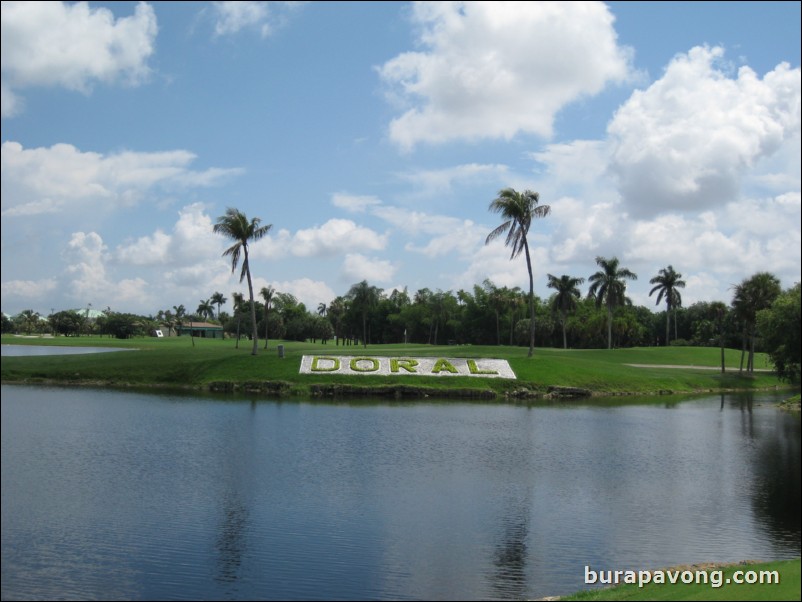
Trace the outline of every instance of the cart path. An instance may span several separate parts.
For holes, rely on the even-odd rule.
[[[679,369],[687,369],[710,370],[720,371],[720,366],[708,366],[686,365],[669,365],[647,364],[634,364],[628,363],[627,366],[639,368],[656,368]],[[754,369],[754,372],[765,372],[770,373],[775,371],[771,369]],[[729,372],[735,371],[734,367],[728,370]]]

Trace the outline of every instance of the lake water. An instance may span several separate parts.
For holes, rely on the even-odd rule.
[[[583,588],[584,566],[602,570],[654,568],[696,562],[792,558],[800,555],[800,418],[772,407],[784,394],[730,395],[640,406],[627,399],[541,406],[468,403],[347,403],[283,402],[196,395],[183,396],[83,388],[55,388],[2,385],[2,599],[335,599],[522,599],[564,594]]]
[[[33,356],[56,355],[87,354],[120,351],[131,351],[134,349],[107,347],[78,347],[47,345],[26,345],[13,344],[9,345],[0,345],[0,356]]]

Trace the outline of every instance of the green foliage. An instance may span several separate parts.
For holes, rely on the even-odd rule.
[[[104,327],[106,333],[119,339],[127,339],[137,335],[144,335],[140,323],[140,318],[133,314],[117,313],[113,313],[106,318]]]
[[[13,332],[14,328],[13,322],[4,314],[2,316],[2,333],[7,334]]]
[[[800,351],[802,347],[802,327],[800,315],[800,284],[798,283],[793,287],[779,295],[769,308],[758,311],[756,318],[758,331],[763,338],[765,347],[780,377],[795,383],[800,383]]]
[[[83,329],[85,318],[76,311],[72,310],[64,310],[51,315],[49,319],[51,325],[55,333],[66,336],[79,336]]]

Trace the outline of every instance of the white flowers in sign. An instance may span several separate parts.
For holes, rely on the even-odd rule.
[[[301,362],[300,374],[339,374],[362,375],[407,376],[463,376],[487,378],[501,378],[516,379],[514,373],[506,360],[481,358],[396,357],[364,356],[304,355]]]

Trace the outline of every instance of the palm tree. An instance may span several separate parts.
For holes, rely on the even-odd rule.
[[[39,313],[31,309],[27,309],[20,312],[19,316],[27,334],[30,335],[34,327],[36,327],[39,321],[40,316]]]
[[[333,319],[335,336],[335,344],[338,345],[341,339],[340,324],[347,311],[347,301],[342,297],[339,296],[330,302],[328,309],[328,317],[330,321]]]
[[[211,302],[215,305],[217,305],[217,319],[220,320],[220,316],[221,306],[227,302],[227,300],[221,292],[215,292],[211,297]]]
[[[710,309],[712,313],[719,332],[719,340],[721,355],[721,374],[725,373],[725,322],[727,314],[727,307],[722,301],[715,301],[710,304]]]
[[[200,303],[196,311],[199,317],[209,319],[214,319],[214,313],[213,302],[211,298],[206,300],[200,300]]]
[[[184,319],[186,315],[186,310],[184,305],[180,304],[179,306],[173,306],[176,329],[181,328],[183,325]]]
[[[773,302],[781,293],[781,287],[779,279],[771,273],[763,272],[754,275],[735,286],[735,295],[732,303],[736,314],[743,324],[744,340],[741,362],[741,371],[743,367],[743,357],[746,347],[746,341],[749,340],[749,355],[747,365],[747,371],[751,373],[754,369],[754,352],[757,335],[756,320],[757,313],[761,310],[769,308]]]
[[[327,305],[323,302],[320,302],[318,306],[317,311],[318,315],[324,317],[327,315],[328,309]]]
[[[242,306],[244,302],[244,296],[240,293],[236,292],[232,293],[233,305],[233,309],[236,320],[237,329],[236,334],[236,341],[235,348],[239,348],[238,347],[240,336],[240,327]]]
[[[367,346],[367,316],[369,312],[378,302],[381,290],[374,286],[370,286],[365,279],[363,281],[352,286],[346,296],[351,300],[352,307],[362,315],[363,329],[363,347]]]
[[[678,288],[683,288],[687,285],[684,280],[681,280],[682,274],[675,271],[671,264],[666,268],[660,269],[657,275],[650,280],[650,284],[655,284],[649,295],[658,292],[656,303],[657,306],[665,296],[667,309],[666,332],[665,344],[668,346],[670,337],[670,319],[672,307],[674,309],[675,317],[675,339],[676,337],[676,308],[680,306],[682,301]]]
[[[539,193],[528,190],[520,193],[511,188],[505,188],[500,191],[497,198],[490,203],[489,210],[495,213],[501,214],[505,221],[487,236],[485,243],[486,245],[506,232],[505,246],[512,247],[511,259],[515,258],[524,250],[529,274],[530,340],[528,356],[532,357],[534,352],[535,332],[534,284],[530,253],[527,238],[532,219],[546,217],[550,212],[551,208],[547,205],[538,206]]]
[[[493,310],[496,320],[496,335],[497,345],[501,346],[500,337],[500,314],[506,305],[506,301],[502,289],[497,288],[493,282],[489,279],[485,279],[483,283],[484,288],[487,293],[488,305]]]
[[[434,326],[434,345],[437,345],[439,328],[440,323],[446,324],[450,315],[449,302],[449,297],[453,298],[450,292],[446,293],[438,289],[429,299],[429,307],[430,313]]]
[[[597,308],[604,304],[607,309],[608,341],[608,349],[612,348],[612,328],[613,312],[617,306],[632,303],[626,296],[626,284],[623,279],[636,280],[638,276],[626,268],[619,268],[619,260],[615,257],[608,259],[598,256],[595,261],[602,269],[590,276],[588,280],[591,284],[587,297],[594,297]]]
[[[269,348],[268,347],[268,317],[269,309],[275,290],[272,286],[266,286],[261,289],[260,293],[265,303],[265,349]]]
[[[233,208],[228,208],[225,215],[219,217],[213,228],[214,232],[221,234],[236,242],[224,252],[222,256],[230,256],[232,261],[232,273],[237,269],[241,253],[244,255],[240,280],[247,278],[251,308],[253,346],[252,355],[258,355],[258,339],[253,288],[250,270],[248,248],[249,241],[257,241],[266,235],[273,226],[269,225],[260,226],[261,218],[254,218],[249,221],[243,213]]]
[[[549,281],[547,286],[557,291],[552,298],[552,310],[559,313],[561,322],[563,335],[564,349],[567,349],[566,322],[568,313],[573,312],[577,306],[577,301],[582,296],[577,286],[584,283],[585,278],[577,278],[566,275],[562,275],[559,279],[552,274],[548,274]]]

